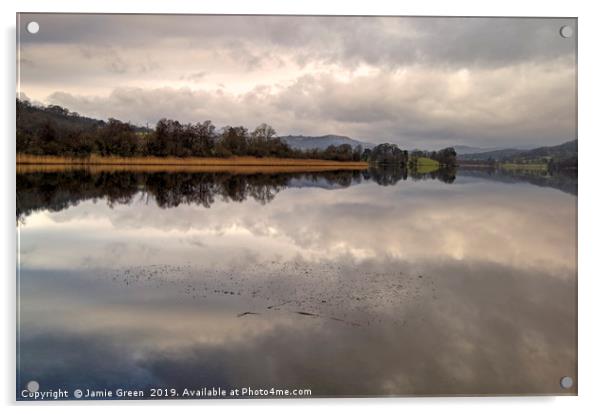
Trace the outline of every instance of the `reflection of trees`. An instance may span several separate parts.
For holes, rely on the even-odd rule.
[[[104,172],[96,175],[80,176],[80,179],[90,180],[93,184],[94,188],[98,195],[94,195],[95,198],[99,197],[103,197],[107,199],[107,202],[111,207],[116,204],[129,204],[132,200],[137,191],[137,178],[132,174],[116,174]]]
[[[151,194],[160,208],[170,208],[185,204],[197,204],[209,208],[217,198],[227,201],[241,202],[251,198],[263,204],[272,201],[278,192],[290,185],[292,180],[299,179],[307,183],[320,183],[329,187],[346,187],[362,179],[358,171],[336,171],[309,173],[294,173],[254,174],[161,172],[153,173],[125,172],[104,172],[93,174],[84,170],[62,172],[17,174],[17,201],[16,211],[17,219],[21,219],[33,212],[42,209],[57,211],[76,205],[81,201],[105,198],[109,206],[117,204],[129,204],[139,192]]]
[[[442,168],[431,172],[423,173],[418,172],[416,169],[409,169],[405,168],[400,165],[381,165],[377,167],[373,167],[363,172],[364,179],[376,181],[380,185],[394,185],[401,180],[407,180],[409,176],[412,180],[440,180],[446,183],[453,183],[455,179],[455,175],[456,169],[452,167],[448,168]]]
[[[401,180],[406,180],[408,174],[406,168],[402,168],[401,164],[382,164],[377,167],[371,167],[364,172],[364,178],[368,180],[374,180],[377,184],[385,186],[397,184],[396,183]]]
[[[111,202],[102,175],[93,176],[82,170],[78,170],[62,173],[44,173],[16,174],[16,213],[17,219],[21,219],[36,210],[45,209],[52,211],[60,211],[76,204],[83,198],[88,199],[94,199],[106,197],[109,203]],[[131,196],[136,192],[134,187]]]
[[[436,179],[446,183],[450,184],[454,182],[456,177],[456,167],[444,167],[433,171],[421,173],[421,172],[414,170],[410,170],[410,175],[413,180],[421,180]]]
[[[409,171],[399,166],[389,166],[384,168],[374,168],[364,171],[343,170],[337,171],[297,173],[259,173],[253,174],[166,172],[145,173],[141,172],[106,172],[94,173],[84,170],[77,170],[61,172],[41,172],[17,174],[17,199],[16,214],[19,221],[34,211],[45,209],[52,211],[59,211],[87,200],[106,199],[110,207],[117,204],[130,204],[137,193],[145,193],[152,196],[160,208],[176,207],[182,204],[197,204],[208,208],[218,199],[226,201],[242,202],[250,198],[264,205],[273,200],[280,191],[290,186],[317,186],[329,188],[344,188],[364,180],[371,180],[381,185],[395,185],[398,181],[407,179]],[[421,179],[441,179],[449,183],[439,174]]]

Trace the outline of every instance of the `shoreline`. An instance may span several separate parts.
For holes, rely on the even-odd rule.
[[[157,157],[103,157],[94,155],[88,158],[74,158],[55,156],[40,156],[25,154],[16,154],[16,167],[17,173],[39,172],[55,172],[82,169],[97,171],[134,171],[165,172],[225,172],[244,173],[248,174],[266,172],[270,173],[285,172],[311,172],[345,170],[365,170],[370,165],[366,162],[351,162],[311,159],[266,158],[246,157],[216,158],[207,158],[193,157],[187,158],[167,157],[163,158]]]

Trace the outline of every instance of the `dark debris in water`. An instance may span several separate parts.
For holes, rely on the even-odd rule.
[[[319,317],[319,315],[313,313],[302,311],[296,311],[295,313],[299,314],[300,315],[306,316]]]
[[[259,313],[253,312],[252,312],[246,311],[248,312],[244,312],[237,315],[237,317],[243,317],[249,315],[259,315]]]
[[[316,263],[299,260],[281,262],[275,261],[241,265],[219,265],[195,266],[191,264],[179,265],[157,264],[114,269],[108,274],[113,281],[129,288],[138,286],[171,287],[194,300],[204,300],[211,297],[246,303],[255,303],[271,312],[285,312],[302,316],[310,316],[318,320],[340,322],[355,326],[367,326],[378,323],[388,323],[400,327],[406,326],[411,320],[405,311],[411,303],[413,307],[438,300],[437,287],[434,279],[423,273],[413,275],[407,271],[374,269],[367,266],[360,268],[329,262]],[[260,315],[260,313],[248,311],[236,314],[237,316]]]

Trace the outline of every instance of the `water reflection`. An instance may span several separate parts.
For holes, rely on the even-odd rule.
[[[116,388],[243,386],[311,388],[314,395],[575,394],[577,389],[561,390],[557,384],[561,376],[576,376],[576,198],[569,193],[523,181],[493,180],[486,176],[461,172],[415,175],[401,170],[358,172],[266,174],[199,173],[31,173],[17,176],[20,255],[19,391],[32,378],[41,383],[41,389],[101,387]]]
[[[492,168],[469,168],[463,167],[461,173],[462,175],[468,177],[475,177],[502,182],[511,183],[519,183],[523,182],[542,187],[551,187],[570,194],[577,195],[578,188],[577,175],[577,170],[573,169],[569,169],[556,171],[538,170],[508,170]]]
[[[93,173],[84,169],[59,172],[38,172],[17,174],[17,220],[23,219],[33,211],[44,209],[59,211],[88,199],[106,199],[109,205],[131,203],[135,195],[143,191],[153,196],[159,206],[163,208],[177,207],[181,204],[198,204],[208,208],[215,202],[216,198],[237,202],[241,202],[251,198],[263,204],[271,202],[279,191],[291,187],[300,187],[345,188],[363,181],[374,181],[380,185],[393,185],[402,180],[438,179],[451,184],[455,178],[455,169],[443,169],[428,173],[410,172],[402,168],[392,166],[388,168],[371,168],[363,171],[357,170],[345,170],[301,173],[263,173],[241,174],[220,172],[216,173],[164,172],[136,172],[126,171]]]

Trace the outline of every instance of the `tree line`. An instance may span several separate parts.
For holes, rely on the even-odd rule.
[[[361,161],[362,146],[353,147],[347,144],[319,149],[302,150],[293,148],[278,136],[274,128],[264,122],[251,131],[242,126],[225,126],[218,131],[215,125],[210,121],[194,123],[182,123],[176,120],[166,119],[159,120],[154,129],[143,128],[112,118],[105,122],[83,117],[64,108],[54,105],[43,107],[34,106],[27,101],[17,99],[17,152],[35,155],[51,155],[71,157],[89,157],[92,153],[104,156],[137,157],[153,156],[162,157],[224,157],[241,156],[316,159],[343,161]]]
[[[54,104],[44,107],[33,105],[28,101],[16,99],[17,125],[17,153],[85,158],[93,154],[104,156],[135,157],[155,156],[160,157],[223,157],[242,156],[331,160],[338,161],[364,161],[374,164],[398,164],[411,167],[412,161],[422,157],[431,158],[446,166],[456,165],[456,153],[452,147],[437,151],[409,151],[400,149],[397,145],[387,143],[364,149],[360,144],[354,147],[348,144],[331,145],[324,149],[317,148],[304,150],[293,148],[278,136],[274,128],[264,122],[251,131],[243,126],[226,126],[218,130],[212,122],[182,123],[176,120],[160,119],[154,129],[136,126],[130,123],[111,118],[107,122],[85,117]]]
[[[431,151],[415,150],[410,152],[406,150],[402,150],[396,144],[383,143],[371,149],[364,149],[361,159],[376,164],[400,164],[411,168],[416,167],[418,158],[428,158],[436,161],[443,166],[452,167],[457,165],[455,148],[451,147],[445,148],[438,151]]]

